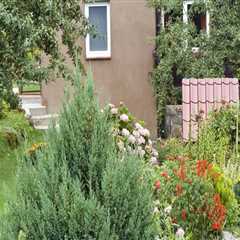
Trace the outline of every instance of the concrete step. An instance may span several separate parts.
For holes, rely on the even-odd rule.
[[[49,128],[49,126],[43,125],[40,125],[33,127],[37,130],[47,131]],[[56,129],[59,129],[59,124],[57,124],[55,125]]]
[[[21,95],[19,96],[21,100],[21,104],[24,105],[37,104],[41,105],[42,103],[42,96],[40,95]]]
[[[33,116],[38,116],[47,115],[47,110],[46,106],[37,105],[35,106],[31,106],[29,107],[29,111],[32,117]]]
[[[31,120],[34,126],[34,127],[45,126],[47,127],[49,124],[53,122],[53,123],[57,123],[58,118],[58,114],[45,114],[47,115],[35,116],[31,116]]]
[[[43,125],[45,126],[42,125],[37,126],[33,127],[37,130],[41,130],[44,131],[48,130],[48,126]]]

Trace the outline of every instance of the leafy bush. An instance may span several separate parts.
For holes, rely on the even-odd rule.
[[[9,110],[9,108],[5,107],[4,112],[5,117],[4,118],[0,120],[0,141],[1,139],[4,141],[12,148],[16,148],[23,140],[32,134],[33,130],[33,129],[30,125],[27,119],[25,118],[24,113],[20,112],[17,110]]]
[[[236,183],[240,180],[239,147],[239,111],[237,106],[229,105],[225,104],[219,109],[212,112],[207,120],[202,122],[199,132],[199,137],[195,145],[192,146],[192,153],[193,157],[201,159],[208,159],[209,161],[217,163],[225,173],[229,177]]]
[[[156,196],[160,203],[162,203],[159,210],[159,218],[166,218],[167,213],[170,216],[172,223],[183,228],[188,234],[192,234],[193,239],[215,239],[216,236],[221,234],[223,228],[236,225],[239,212],[238,208],[239,208],[233,192],[233,185],[227,181],[222,172],[212,164],[205,160],[192,161],[186,157],[178,156],[170,156],[166,162],[156,171],[157,173],[155,184]],[[162,228],[164,229],[164,224]]]
[[[152,197],[151,184],[148,177],[148,173],[143,169],[144,165],[140,158],[135,155],[122,154],[118,153],[112,136],[111,127],[108,118],[108,114],[101,112],[94,94],[92,79],[88,79],[86,83],[81,83],[77,73],[76,77],[74,98],[70,105],[65,105],[59,121],[59,129],[50,129],[47,139],[47,146],[35,152],[36,161],[33,165],[31,159],[23,161],[18,173],[17,183],[17,200],[10,204],[8,214],[2,218],[2,225],[0,233],[1,239],[16,239],[23,236],[26,240],[35,239],[110,239],[114,240],[135,239],[153,239],[155,235],[152,212]]]

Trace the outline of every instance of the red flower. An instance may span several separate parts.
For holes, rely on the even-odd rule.
[[[184,209],[183,208],[181,215],[182,220],[185,221],[186,221],[187,215],[187,211]]]
[[[161,184],[160,180],[156,180],[154,184],[156,190],[160,189],[161,185]]]
[[[166,178],[168,180],[170,178],[167,172],[165,171],[161,173],[161,176]]]
[[[212,165],[207,162],[209,161],[205,160],[198,160],[197,163],[197,175],[200,177],[205,177],[207,173],[212,167]]]
[[[176,186],[176,195],[179,196],[182,194],[183,190],[183,189],[182,185],[178,184]]]
[[[212,230],[217,231],[221,230],[221,224],[217,222],[214,222],[211,227],[212,227]]]
[[[226,216],[226,210],[225,206],[221,203],[221,198],[219,194],[215,194],[213,197],[214,204],[210,209],[208,213],[208,217],[209,219],[212,223],[212,229],[215,230],[221,230],[222,227],[224,223]]]

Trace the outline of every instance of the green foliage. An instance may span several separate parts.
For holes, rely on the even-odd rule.
[[[58,129],[51,128],[47,137],[47,145],[43,148],[38,150],[35,155],[36,160],[33,165],[31,159],[22,161],[17,178],[17,200],[10,203],[7,216],[3,216],[0,232],[1,239],[17,239],[23,235],[26,240],[35,239],[110,239],[114,240],[133,239],[153,239],[155,232],[153,227],[151,187],[147,173],[144,169],[143,161],[136,156],[118,154],[112,137],[111,128],[107,114],[101,112],[94,94],[93,84],[90,77],[86,82],[80,82],[80,76],[77,72],[75,84],[75,94],[70,104],[65,104],[60,119]]]
[[[192,234],[192,239],[216,239],[216,236],[221,236],[221,230],[227,227],[236,226],[239,211],[238,210],[239,207],[233,192],[233,187],[232,183],[228,181],[218,168],[204,160],[193,161],[187,158],[178,155],[169,157],[164,163],[156,172],[156,178],[155,187],[157,181],[160,181],[161,187],[156,189],[156,197],[161,206],[158,206],[159,211],[157,215],[160,226],[162,229],[167,228],[166,221],[161,223],[161,219],[166,219],[170,218],[173,223],[172,230],[174,230],[174,226],[180,226],[185,230],[187,234]]]
[[[209,37],[204,31],[198,33],[194,24],[182,24],[183,0],[148,0],[149,4],[156,8],[164,9],[166,15],[169,15],[169,21],[156,38],[156,43],[157,47],[156,52],[160,62],[158,66],[153,70],[152,78],[157,99],[158,118],[160,123],[163,121],[165,108],[166,104],[176,104],[181,103],[181,89],[178,89],[174,83],[174,78],[195,78],[218,77],[224,77],[227,72],[236,77],[240,77],[240,65],[239,56],[240,42],[239,31],[240,21],[239,16],[240,6],[240,2],[228,0],[224,1],[220,0],[210,0],[206,1],[200,0],[195,0],[193,5],[190,10],[189,16],[190,20],[194,14],[205,13],[208,9],[210,16],[210,33]],[[199,47],[199,53],[193,55],[192,48]]]
[[[77,54],[81,53],[81,47],[77,44],[77,40],[88,32],[88,24],[81,10],[79,0],[62,0],[50,1],[46,0],[42,1],[35,0],[33,1],[27,0],[23,1],[13,0],[6,0],[0,2],[0,56],[1,60],[0,67],[0,99],[4,98],[12,104],[9,98],[14,98],[12,91],[13,83],[17,83],[21,87],[26,83],[30,81],[40,82],[49,79],[49,72],[51,72],[51,79],[53,79],[58,75],[64,75],[66,78],[71,76],[67,67],[64,61],[65,58],[61,50],[62,43],[68,47],[68,56],[75,60]],[[49,58],[49,64],[44,66],[40,64],[43,56]]]
[[[42,133],[32,128],[29,123],[27,119],[25,118],[23,113],[17,111],[11,110],[10,112],[8,104],[4,104],[5,106],[4,114],[4,118],[0,120],[0,215],[2,215],[6,201],[8,198],[13,199],[15,196],[15,190],[16,168],[18,163],[18,159],[25,153],[26,148],[30,146],[33,142],[42,141]]]
[[[14,110],[10,111],[7,106],[8,105],[4,104],[5,105],[4,112],[3,112],[5,116],[1,121],[0,119],[0,141],[3,141],[7,143],[11,148],[15,148],[26,138],[33,132],[33,128],[30,125],[28,121],[25,117],[23,112],[18,112],[20,111]]]
[[[209,116],[208,120],[202,122],[199,133],[199,137],[195,145],[193,145],[191,150],[194,157],[200,159],[208,159],[209,161],[217,163],[228,177],[235,183],[240,180],[240,175],[239,171],[240,167],[239,162],[239,126],[238,128],[239,111],[238,106],[234,106],[224,105],[218,110],[212,112]]]

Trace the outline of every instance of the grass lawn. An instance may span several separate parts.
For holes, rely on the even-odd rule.
[[[23,88],[22,92],[40,92],[40,85],[36,83],[30,83],[25,86]]]
[[[18,160],[27,149],[34,143],[41,142],[43,138],[43,133],[35,130],[30,127],[28,123],[25,119],[23,115],[19,113],[11,113],[5,118],[0,121],[0,215],[3,210],[6,200],[15,196],[15,180]],[[22,127],[28,131],[30,130],[30,134],[28,134],[26,139],[21,141],[18,147],[14,148],[10,147],[8,143],[4,137],[3,132],[7,127],[13,128],[18,132],[18,128]]]
[[[24,93],[31,92],[40,92],[41,90],[40,84],[38,83],[29,83],[27,84],[23,87],[22,92],[26,92]],[[18,87],[17,84],[12,85],[15,87]]]

